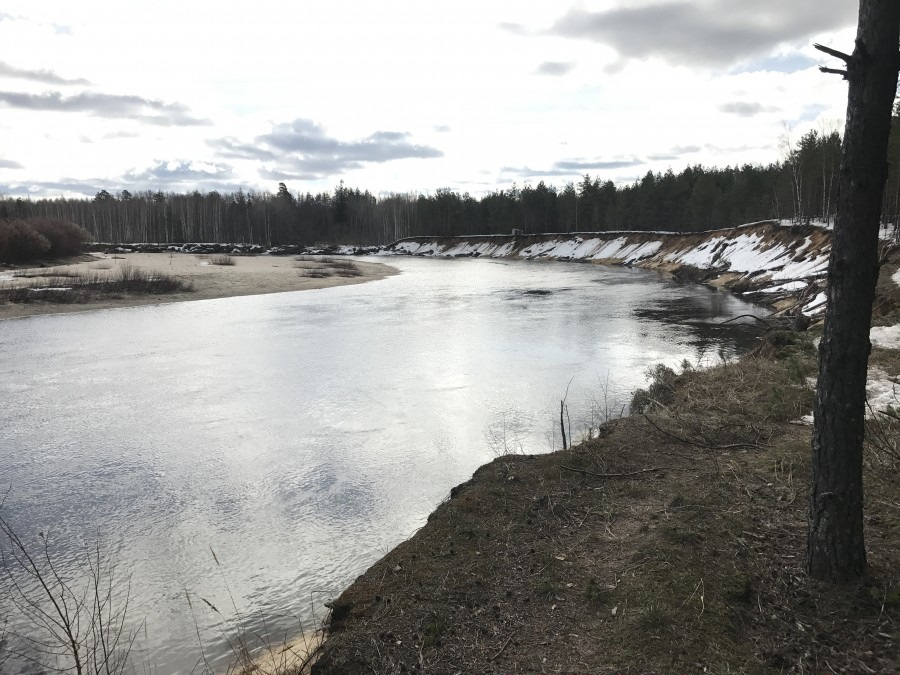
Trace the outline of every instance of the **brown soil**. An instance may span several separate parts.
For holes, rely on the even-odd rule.
[[[791,422],[810,410],[812,394],[805,380],[816,371],[812,335],[772,344],[740,362],[682,375],[647,413],[609,422],[598,437],[566,452],[537,456],[504,456],[479,469],[470,481],[457,487],[418,533],[371,567],[333,603],[328,638],[313,672],[318,674],[395,673],[900,673],[900,456],[871,445],[867,450],[867,533],[870,573],[862,582],[837,588],[809,580],[804,571],[810,428]],[[889,431],[900,435],[900,423]]]

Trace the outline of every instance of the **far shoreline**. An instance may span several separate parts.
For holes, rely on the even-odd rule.
[[[63,270],[67,273],[110,274],[118,267],[126,265],[139,269],[169,275],[191,284],[194,290],[163,294],[132,294],[98,298],[89,302],[68,304],[48,302],[16,303],[7,302],[0,305],[0,321],[9,319],[161,304],[329,288],[379,280],[399,273],[398,269],[385,264],[352,260],[361,273],[357,276],[342,276],[335,274],[326,277],[304,276],[304,263],[298,264],[292,256],[244,255],[232,257],[233,265],[211,264],[214,256],[173,252],[169,253],[92,253],[72,260],[41,264],[30,267],[0,268],[0,286],[25,285],[29,279],[3,278],[21,272]]]

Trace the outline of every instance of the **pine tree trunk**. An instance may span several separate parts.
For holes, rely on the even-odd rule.
[[[861,576],[866,569],[863,523],[862,452],[864,428],[866,370],[870,350],[869,331],[875,287],[878,276],[878,243],[879,215],[887,169],[886,154],[893,98],[896,90],[900,31],[900,2],[896,0],[861,0],[856,47],[846,66],[849,85],[847,116],[842,152],[837,212],[829,266],[827,315],[820,350],[820,366],[815,405],[815,424],[812,443],[813,454],[806,569],[813,578],[834,582],[845,582]]]

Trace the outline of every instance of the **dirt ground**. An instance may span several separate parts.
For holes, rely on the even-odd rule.
[[[310,269],[322,268],[324,264],[308,261],[298,261],[289,256],[233,256],[231,265],[212,264],[216,256],[181,253],[138,253],[82,255],[78,260],[27,268],[0,268],[0,288],[10,288],[53,280],[55,272],[61,271],[66,274],[83,274],[113,277],[123,266],[170,276],[189,284],[193,290],[161,294],[124,294],[99,296],[83,303],[30,302],[26,303],[0,302],[0,319],[67,312],[77,312],[98,309],[293,291],[361,283],[380,279],[398,272],[388,265],[352,261],[358,270],[358,276],[342,276],[336,273],[325,276],[310,275]],[[40,273],[41,277],[13,276]]]

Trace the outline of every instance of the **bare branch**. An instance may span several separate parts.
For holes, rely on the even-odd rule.
[[[0,662],[9,657],[34,664],[43,672],[72,673],[76,675],[121,675],[130,668],[129,655],[137,633],[129,628],[126,621],[130,595],[130,586],[122,597],[114,566],[102,550],[99,537],[95,548],[85,548],[83,578],[64,572],[50,545],[50,536],[40,532],[40,543],[33,550],[15,531],[10,523],[0,513],[0,599],[18,614],[23,620],[6,626],[0,616],[0,637],[8,641],[0,647]]]
[[[701,448],[706,450],[715,451],[723,451],[744,448],[755,448],[757,449],[761,447],[759,443],[743,442],[719,445],[714,445],[709,443],[704,440],[693,440],[685,438],[664,429],[655,423],[645,412],[640,413],[648,423],[655,429],[662,434],[682,444]]]
[[[738,320],[744,318],[750,318],[755,320],[770,329],[773,328],[773,324],[769,321],[761,317],[751,314],[742,314],[720,322],[719,321],[718,325],[724,325]]]
[[[819,66],[820,72],[824,73],[841,75],[845,79],[847,79],[847,70],[834,69],[823,66]]]
[[[829,47],[822,45],[818,43],[814,43],[814,48],[841,60],[848,64],[852,61],[853,57],[852,56]]]

